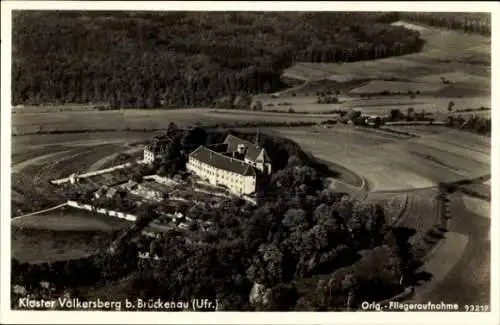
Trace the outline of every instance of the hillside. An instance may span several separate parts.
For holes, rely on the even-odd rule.
[[[322,13],[200,12],[56,12],[24,11],[13,14],[13,104],[49,104],[103,102],[113,107],[133,108],[208,106],[225,96],[246,92],[254,93],[275,91],[283,87],[281,79],[282,72],[296,61],[319,62],[349,62],[367,60],[418,52],[422,45],[418,32],[388,24],[396,18],[391,13],[335,12]]]

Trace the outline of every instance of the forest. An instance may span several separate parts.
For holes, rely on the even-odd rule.
[[[409,13],[403,12],[399,14],[400,19],[413,22],[418,24],[422,24],[449,29],[462,31],[468,33],[475,33],[487,36],[491,36],[491,15],[487,13],[469,13],[453,12],[445,13],[413,12]]]
[[[418,52],[423,44],[418,32],[388,24],[398,19],[398,15],[390,13],[341,12],[91,12],[13,11],[12,94],[12,105],[29,104],[99,103],[111,108],[172,108],[215,105],[218,100],[244,93],[272,92],[285,87],[281,78],[282,71],[297,61],[320,62],[345,62],[375,59]]]

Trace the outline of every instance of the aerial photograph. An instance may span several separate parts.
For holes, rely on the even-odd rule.
[[[485,12],[265,11],[13,10],[11,58],[10,310],[132,311],[345,312],[368,311],[411,311],[490,312],[491,112],[491,13]]]

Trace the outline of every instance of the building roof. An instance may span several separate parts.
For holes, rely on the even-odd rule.
[[[264,148],[260,146],[243,139],[241,139],[233,135],[228,135],[225,140],[223,144],[227,144],[227,151],[233,152],[237,150],[239,144],[244,144],[247,149],[246,154],[244,158],[255,162],[263,150],[264,152],[264,159],[268,161],[268,158]]]
[[[228,144],[226,143],[218,143],[216,144],[206,145],[207,148],[214,151],[221,153],[226,152],[228,152]]]
[[[151,182],[145,182],[141,183],[141,187],[145,188],[144,189],[160,193],[165,194],[167,194],[171,191],[164,185],[160,184],[153,181],[149,181]]]
[[[215,151],[211,150],[204,146],[201,146],[192,152],[190,156],[198,160],[214,167],[220,169],[232,172],[240,175],[247,176],[256,176],[255,172],[253,167],[241,160],[236,159],[222,154]]]
[[[171,140],[167,138],[167,139],[155,137],[149,142],[151,143],[147,145],[146,144],[145,149],[151,151],[155,153],[160,153],[164,151],[167,146],[171,141]]]
[[[111,197],[116,195],[118,191],[117,190],[116,188],[111,188],[107,191],[106,195]]]

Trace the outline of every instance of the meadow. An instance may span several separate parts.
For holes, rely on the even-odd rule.
[[[491,227],[489,218],[479,215],[468,209],[461,193],[457,192],[450,195],[450,210],[452,217],[448,223],[449,232],[445,233],[445,237],[433,254],[420,270],[433,274],[431,280],[416,288],[417,295],[420,301],[435,300],[452,301],[459,304],[489,304],[491,299],[489,294],[491,286],[490,279],[491,243],[488,235]]]
[[[40,263],[58,261],[62,261],[70,259],[76,259],[88,256],[98,251],[111,240],[110,233],[101,231],[58,231],[42,229],[11,227],[11,255],[21,262]]]
[[[317,96],[313,95],[307,96],[292,96],[288,95],[280,98],[270,98],[262,99],[263,107],[263,111],[273,111],[268,113],[277,116],[285,113],[291,110],[295,111],[294,115],[297,119],[304,120],[304,116],[297,113],[307,112],[309,118],[315,114],[323,114],[323,117],[329,117],[324,113],[330,113],[334,110],[342,110],[346,111],[350,109],[357,110],[368,115],[374,115],[389,116],[391,109],[398,109],[406,114],[408,108],[413,108],[414,112],[418,112],[424,111],[428,113],[432,113],[437,120],[445,120],[448,114],[448,105],[451,100],[454,104],[454,110],[460,110],[451,114],[464,116],[472,114],[486,116],[492,115],[490,110],[466,112],[459,111],[471,108],[476,109],[482,107],[491,107],[491,98],[486,96],[481,96],[458,98],[437,97],[433,95],[418,95],[413,99],[407,95],[373,96],[369,98],[364,98],[352,95],[339,96],[340,104],[317,104]],[[245,111],[234,111],[233,114],[240,114],[244,116]],[[264,115],[260,111],[257,116]]]
[[[104,130],[114,130],[118,131],[137,130],[166,129],[171,122],[183,127],[191,126],[195,124],[237,123],[254,121],[277,122],[293,122],[300,121],[319,122],[327,119],[327,116],[315,116],[296,114],[274,114],[267,112],[241,111],[218,109],[193,108],[189,109],[164,110],[166,109],[148,110],[132,109],[112,111],[105,111],[49,112],[43,113],[31,112],[12,114],[12,134],[16,135],[40,132],[91,130],[95,131]]]
[[[416,138],[403,136],[340,125],[326,129],[318,127],[290,128],[278,128],[274,131],[295,141],[306,150],[321,159],[334,162],[354,172],[368,181],[368,186],[371,191],[378,191],[401,190],[436,186],[440,182],[479,177],[488,174],[490,169],[490,156],[488,139],[477,135],[471,135],[458,131],[439,126],[432,126],[410,127],[411,132],[418,132],[420,137]],[[435,129],[438,134],[432,134]],[[399,130],[406,129],[401,126]]]
[[[418,29],[425,42],[422,52],[401,56],[369,61],[362,61],[338,64],[334,63],[310,63],[302,62],[296,64],[285,71],[285,76],[306,81],[325,79],[334,80],[338,82],[366,79],[380,80],[394,78],[403,78],[407,79],[420,78],[431,75],[450,73],[458,73],[463,77],[459,80],[465,80],[467,75],[483,77],[489,77],[490,67],[491,39],[485,36],[468,34],[431,27],[423,27],[397,21],[394,25],[402,25],[414,29]],[[469,80],[468,84],[473,85],[474,80]]]
[[[110,232],[128,227],[130,223],[124,220],[113,217],[82,210],[66,206],[65,206],[58,209],[34,215],[12,219],[11,226],[18,228],[29,228],[42,229],[56,231],[97,231]]]

